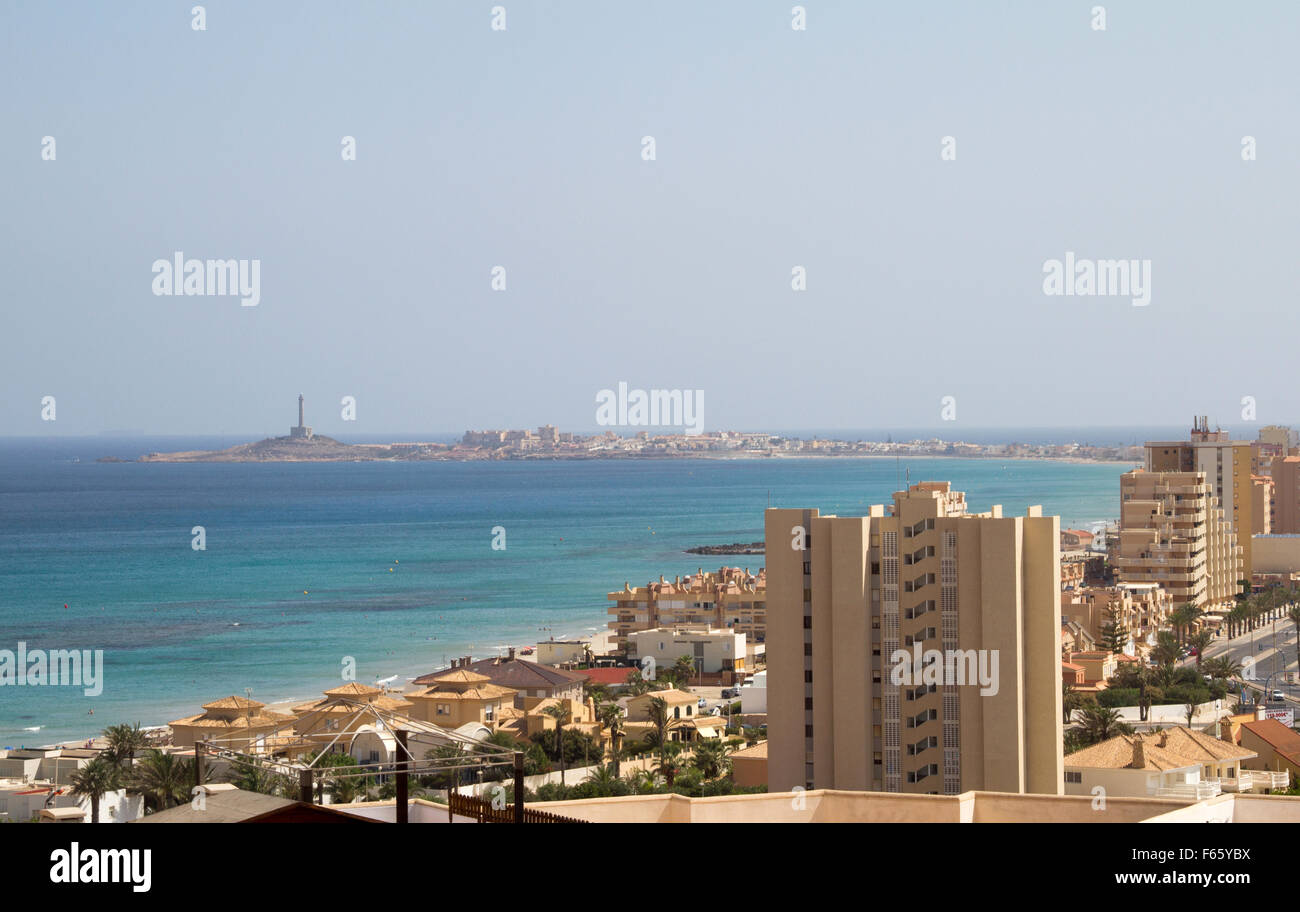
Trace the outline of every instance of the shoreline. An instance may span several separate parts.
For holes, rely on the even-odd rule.
[[[388,463],[392,464],[439,463],[611,462],[635,460],[685,461],[690,460],[742,461],[759,460],[899,460],[944,459],[982,461],[1031,462],[1082,465],[1140,465],[1142,460],[1076,456],[1016,456],[928,453],[881,454],[877,453],[711,453],[707,452],[671,454],[647,453],[623,453],[615,455],[564,454],[514,455],[497,457],[487,456],[380,457],[330,458],[220,458],[221,451],[214,451],[211,458],[205,453],[152,454],[134,459],[101,458],[94,460],[95,464],[231,464],[250,465]],[[166,458],[173,455],[190,458]]]
[[[56,742],[32,747],[21,747],[13,749],[45,750],[56,749],[81,749],[86,743],[103,740],[103,729],[116,724],[132,724],[119,720],[110,722],[87,737],[73,737]],[[323,697],[323,690],[314,694],[301,697],[281,698],[264,703],[264,709],[268,711],[289,714],[294,706],[317,701]],[[449,669],[440,668],[426,669],[409,674],[398,672],[400,687],[380,685],[369,682],[357,682],[381,687],[388,693],[404,693],[411,689],[411,679],[426,674]],[[598,654],[609,649],[610,631],[606,626],[590,634],[593,653]],[[525,661],[536,661],[536,647],[543,641],[513,644],[518,659]],[[142,731],[168,730],[170,722],[138,723]],[[518,650],[530,647],[534,649],[534,656],[520,656]],[[474,657],[478,659],[494,657],[490,654]],[[223,695],[214,695],[210,699],[221,699]],[[501,649],[509,649],[510,645],[503,645]],[[577,634],[580,639],[585,634]]]

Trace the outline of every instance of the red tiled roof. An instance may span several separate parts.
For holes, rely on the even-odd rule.
[[[1271,746],[1276,753],[1281,755],[1292,764],[1300,766],[1300,735],[1277,720],[1269,719],[1243,723],[1242,728],[1249,731]]]
[[[620,685],[626,683],[628,677],[634,669],[626,668],[611,667],[609,668],[597,668],[585,669],[581,672],[592,682],[609,685]]]

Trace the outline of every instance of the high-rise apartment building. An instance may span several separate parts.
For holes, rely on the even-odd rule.
[[[1239,580],[1243,578],[1242,548],[1203,471],[1159,472],[1132,470],[1121,477],[1121,525],[1119,549],[1114,561],[1118,578],[1125,583],[1155,583],[1167,590],[1175,607],[1191,602],[1207,609],[1230,606],[1239,590]]]
[[[944,482],[926,482],[896,493],[892,507],[876,506],[863,517],[821,516],[816,509],[768,509],[766,515],[768,626],[768,733],[769,790],[784,791],[796,787],[953,794],[972,789],[1059,794],[1062,790],[1059,519],[1031,506],[1026,517],[1002,517],[1000,506],[984,514],[967,514],[964,496]],[[920,675],[911,657],[943,656],[944,666],[936,675],[924,662]]]
[[[1201,472],[1223,510],[1225,518],[1237,536],[1242,555],[1242,579],[1249,580],[1252,568],[1251,549],[1251,535],[1255,525],[1253,517],[1255,498],[1252,475],[1258,472],[1258,447],[1250,441],[1236,441],[1229,439],[1228,433],[1220,430],[1210,431],[1206,416],[1196,417],[1188,440],[1175,442],[1159,441],[1145,443],[1147,470],[1153,472]]]
[[[1273,458],[1271,465],[1271,476],[1274,483],[1273,522],[1271,532],[1277,534],[1293,534],[1300,533],[1300,456],[1286,456],[1281,458]]]

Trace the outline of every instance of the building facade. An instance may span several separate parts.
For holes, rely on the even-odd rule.
[[[944,482],[926,482],[895,494],[892,507],[876,506],[863,517],[821,516],[816,509],[768,509],[766,521],[769,614],[768,673],[769,789],[854,789],[951,795],[972,789],[1059,794],[1062,789],[1059,520],[1032,506],[1025,517],[1003,517],[999,506],[984,514],[967,514],[964,496]],[[901,656],[951,656],[938,680]],[[971,681],[971,663],[982,662],[979,680]]]
[[[722,567],[716,571],[706,572],[700,567],[695,574],[668,580],[661,576],[658,582],[649,582],[643,587],[632,587],[626,582],[623,590],[608,593],[611,639],[618,649],[625,650],[628,644],[628,634],[636,631],[679,626],[707,626],[744,634],[750,643],[763,643],[766,638],[766,582],[764,569],[753,575],[748,568]]]
[[[1207,609],[1231,607],[1244,576],[1242,549],[1202,471],[1132,471],[1121,476],[1121,526],[1118,551],[1114,559],[1118,579],[1125,583],[1156,583],[1166,590],[1175,608],[1190,603]]]
[[[1219,430],[1210,431],[1207,417],[1196,418],[1188,440],[1175,442],[1146,442],[1146,469],[1152,472],[1203,473],[1211,495],[1217,499],[1225,520],[1237,537],[1241,553],[1242,579],[1249,579],[1253,568],[1250,535],[1255,527],[1254,517],[1255,493],[1252,478],[1258,463],[1258,448],[1251,441],[1231,441],[1227,432]]]

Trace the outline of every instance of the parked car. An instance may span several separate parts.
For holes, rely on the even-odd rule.
[[[697,704],[698,708],[702,709],[707,707],[707,699],[704,697],[700,697]]]
[[[1274,691],[1270,694],[1269,701],[1272,702],[1285,702],[1285,694],[1280,691]]]
[[[740,696],[739,688],[726,688],[721,691],[721,696],[723,699],[732,698],[736,698]]]

